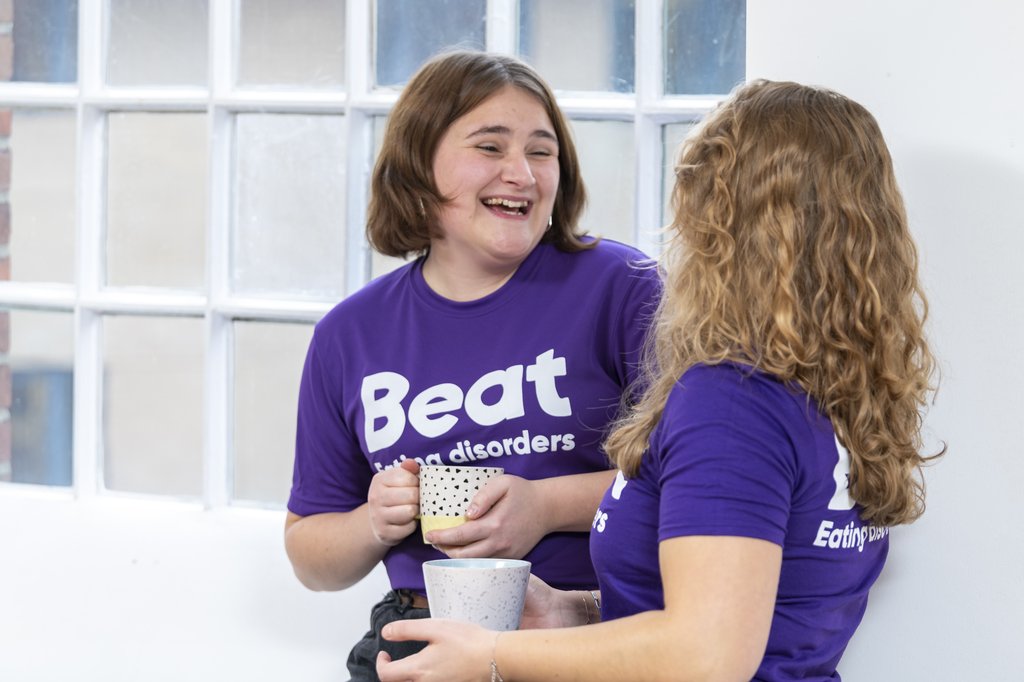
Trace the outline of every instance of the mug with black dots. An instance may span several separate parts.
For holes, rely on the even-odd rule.
[[[426,534],[430,531],[454,527],[467,521],[466,511],[475,494],[492,478],[504,474],[504,469],[500,467],[489,467],[432,465],[419,467],[420,517],[421,531],[426,542]]]

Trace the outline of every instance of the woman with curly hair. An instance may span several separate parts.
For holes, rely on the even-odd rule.
[[[840,680],[836,667],[865,610],[868,593],[886,562],[890,526],[914,521],[924,509],[922,415],[931,392],[934,362],[923,332],[927,306],[918,278],[917,256],[887,147],[875,119],[863,106],[833,91],[791,83],[758,81],[741,86],[687,138],[680,153],[674,193],[675,214],[663,260],[664,294],[648,351],[644,397],[622,417],[605,446],[621,473],[601,503],[590,535],[601,594],[557,591],[534,579],[520,631],[498,634],[470,625],[443,621],[399,624],[384,631],[386,638],[430,641],[423,653],[400,662],[378,661],[381,680],[692,680]],[[592,605],[600,599],[602,624],[570,628],[596,619]]]

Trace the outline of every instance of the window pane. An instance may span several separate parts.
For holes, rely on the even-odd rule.
[[[67,486],[72,483],[72,437],[73,317],[70,313],[1,309],[0,314],[0,480],[44,485]]]
[[[234,391],[234,498],[284,504],[290,488],[295,440],[298,386],[306,353],[314,326],[306,324],[277,324],[254,322],[236,322],[234,326],[235,344]]]
[[[204,325],[202,319],[147,317],[107,316],[104,322],[103,360],[104,364],[104,482],[111,490],[196,497],[202,494],[203,344]]]
[[[634,92],[634,44],[635,0],[520,0],[519,53],[543,74],[554,89],[568,90]]]
[[[4,174],[0,173],[0,193],[9,190],[9,205],[0,197],[0,245],[9,245],[11,276],[15,280],[72,283],[74,278],[75,173],[76,157],[75,113],[71,111],[36,109],[0,110],[0,140],[9,134],[9,150],[0,152],[0,166],[10,164],[9,187],[2,187]]]
[[[634,146],[634,132],[631,122],[572,120],[572,125],[581,167],[588,195],[587,209],[579,225],[592,234],[606,237],[630,244],[636,244],[634,198],[635,191]]]
[[[11,55],[11,44],[13,40],[13,70],[9,59],[0,59],[0,80],[68,83],[77,81],[77,52],[78,6],[77,0],[14,0],[0,4],[0,8],[7,7],[6,11],[0,10],[0,23],[9,21],[13,23],[10,32],[0,32],[0,55]]]
[[[174,86],[201,86],[207,84],[207,28],[208,0],[109,0],[109,26],[106,73],[108,84],[118,86],[143,85]]]
[[[237,116],[234,228],[232,238],[232,288],[245,293],[279,295],[287,293],[335,299],[343,295],[345,240],[345,142],[343,117],[322,115],[278,115],[245,114]]]
[[[662,135],[663,145],[663,189],[662,222],[666,226],[673,218],[672,196],[675,180],[675,169],[681,144],[687,134],[694,125],[691,123],[672,123],[664,126]]]
[[[665,94],[726,94],[745,77],[745,56],[746,0],[665,0]]]
[[[338,88],[344,84],[344,65],[345,2],[337,0],[243,0],[241,4],[238,85],[254,86],[288,85],[321,88]]]
[[[108,120],[108,191],[106,250],[108,268],[106,282],[112,286],[156,286],[197,289],[204,285],[206,239],[205,232],[207,201],[207,135],[205,114],[112,113]]]
[[[469,49],[484,49],[486,38],[485,30],[486,0],[433,0],[427,3],[420,0],[376,0],[376,84],[383,86],[399,85],[405,83],[424,61],[445,47],[454,46]]]

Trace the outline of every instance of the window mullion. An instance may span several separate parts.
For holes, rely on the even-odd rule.
[[[489,51],[507,54],[516,54],[518,46],[518,0],[487,0],[486,29],[486,46]]]
[[[240,2],[211,3],[210,13],[209,76],[210,87],[207,107],[209,183],[207,214],[207,239],[204,377],[203,382],[203,502],[208,509],[228,506],[231,495],[232,464],[234,450],[231,436],[233,368],[231,346],[233,318],[223,310],[230,297],[230,243],[232,192],[232,159],[234,113],[221,104],[229,98],[234,86],[235,58],[237,54]]]
[[[73,456],[72,483],[75,495],[78,499],[93,499],[102,487],[102,463],[100,454],[103,441],[101,405],[102,387],[101,383],[102,351],[101,320],[99,313],[80,306],[76,310],[74,317],[76,333],[73,386],[73,433],[72,446]]]
[[[635,236],[637,246],[646,253],[653,256],[659,251],[657,229],[661,222],[662,152],[660,123],[652,117],[651,107],[662,99],[663,46],[664,36],[662,24],[663,0],[650,0],[636,3],[636,72],[635,76],[637,109],[634,131],[635,135],[636,192],[635,215],[637,229]]]
[[[362,110],[350,108],[345,118],[347,139],[346,152],[346,195],[345,199],[346,213],[342,229],[346,229],[345,248],[345,294],[350,295],[359,289],[368,281],[371,269],[371,253],[365,238],[365,225],[373,156],[373,116]]]
[[[349,101],[363,97],[372,90],[373,49],[374,43],[372,35],[374,31],[372,9],[373,0],[348,0],[346,8],[346,34],[345,39],[346,87]]]
[[[346,150],[346,186],[344,226],[345,236],[345,294],[349,295],[362,287],[369,278],[371,254],[364,235],[367,202],[373,155],[373,126],[375,113],[386,113],[395,99],[393,93],[387,93],[379,103],[372,93],[373,87],[374,51],[373,0],[348,0],[346,21],[346,112],[345,118]]]
[[[79,19],[78,70],[82,93],[86,96],[93,96],[102,89],[105,38],[107,34],[104,7],[107,3],[103,0],[80,0],[78,9]]]
[[[79,52],[78,57],[80,86],[76,120],[77,130],[76,208],[75,225],[75,276],[79,294],[75,309],[75,348],[73,390],[73,488],[77,498],[88,499],[95,497],[102,487],[102,364],[102,316],[85,302],[102,287],[105,260],[103,246],[105,205],[106,111],[85,101],[96,96],[100,89],[102,80],[104,23],[101,0],[82,0],[79,6]]]
[[[206,315],[206,365],[204,369],[204,415],[203,500],[206,508],[220,508],[228,505],[231,496],[233,463],[233,443],[232,439],[233,405],[232,318],[213,310]]]

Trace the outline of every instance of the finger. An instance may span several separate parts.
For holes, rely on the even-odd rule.
[[[390,682],[393,680],[397,682],[401,678],[395,675],[390,668],[392,660],[389,654],[383,650],[378,653],[376,660],[376,669],[378,677],[382,682]]]
[[[472,558],[495,558],[497,553],[494,549],[491,549],[489,544],[485,542],[480,542],[464,546],[443,546],[437,545],[434,547],[448,556],[455,559]]]
[[[403,523],[398,523],[388,524],[390,529],[390,533],[394,538],[399,540],[403,539],[411,534],[416,530],[417,524],[415,520],[414,520]]]
[[[481,541],[490,536],[493,531],[484,521],[469,521],[452,528],[435,530],[428,533],[426,537],[427,541],[433,544],[448,547],[460,547]]]
[[[389,641],[432,641],[434,633],[446,622],[441,619],[421,619],[419,620],[405,620],[395,621],[386,625],[381,632],[382,636]]]
[[[406,460],[403,465],[393,470],[397,472],[384,481],[386,486],[393,488],[401,488],[418,490],[419,486],[419,479],[417,474],[408,470],[404,465],[409,460]],[[412,461],[412,465],[418,467],[416,463]]]
[[[385,486],[392,487],[418,487],[419,482],[417,473],[419,464],[414,461],[404,460],[398,467],[394,466],[386,469],[374,475],[374,480]],[[416,469],[412,472],[410,469]]]
[[[419,463],[414,460],[407,459],[402,461],[400,467],[405,470],[412,474],[417,475],[419,471],[420,467]]]
[[[398,506],[381,507],[378,514],[378,518],[391,525],[404,525],[414,520],[418,512],[418,505],[400,505]]]
[[[485,514],[501,499],[506,495],[515,477],[510,475],[502,475],[489,480],[473,498],[467,510],[466,514],[469,519],[477,519]]]
[[[379,652],[385,656],[378,655],[376,666],[377,676],[380,682],[413,682],[417,679],[422,679],[422,674],[415,673],[417,655],[395,660],[393,660],[383,652]]]
[[[410,524],[398,525],[372,526],[371,530],[374,536],[379,543],[386,546],[391,547],[399,544],[415,532],[416,528],[416,522],[411,522]]]
[[[500,543],[496,541],[493,535],[489,534],[476,540],[462,545],[451,545],[439,544],[434,546],[451,558],[491,558],[503,556]]]
[[[417,508],[418,514],[419,498],[418,488],[384,488],[368,495],[368,500],[375,506],[382,509],[389,508],[398,508],[404,506],[409,506]]]

